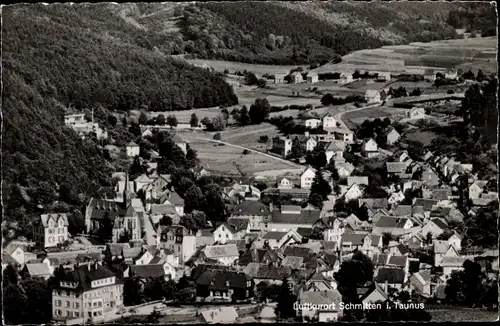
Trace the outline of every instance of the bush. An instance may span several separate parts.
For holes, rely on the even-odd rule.
[[[451,89],[447,91],[447,94],[454,94],[455,92],[455,91]]]
[[[259,141],[261,143],[267,143],[267,142],[269,138],[267,135],[262,135],[264,136],[260,136]]]
[[[242,154],[245,155],[247,155],[251,153],[248,149],[244,149],[246,150],[243,150]]]
[[[227,69],[225,69],[224,72],[224,74],[227,74],[225,75],[229,74],[229,70]]]
[[[216,140],[221,140],[221,134],[220,133],[216,133],[215,135],[214,133],[213,139]]]

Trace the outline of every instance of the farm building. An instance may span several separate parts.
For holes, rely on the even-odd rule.
[[[343,85],[350,83],[354,80],[353,79],[352,73],[341,73],[338,83],[338,84]]]
[[[368,104],[380,102],[381,99],[380,94],[377,90],[367,90],[365,94],[365,99]]]
[[[409,110],[411,111],[408,112],[408,116],[411,120],[412,119],[416,120],[425,118],[425,108],[415,107]]]
[[[291,83],[297,84],[298,83],[302,83],[303,81],[303,77],[301,73],[299,72],[295,72],[290,75],[291,79]]]
[[[285,157],[288,156],[291,151],[292,147],[292,139],[288,137],[284,136],[278,136],[273,138],[272,149],[272,151]]]
[[[427,69],[426,71],[425,69],[424,76],[423,74],[425,80],[427,80],[431,82],[434,82],[436,78],[437,71],[436,71],[432,69]]]
[[[288,74],[281,73],[279,74],[275,74],[274,77],[274,83],[276,84],[280,83],[284,83],[285,82],[285,78],[287,75]]]
[[[391,73],[389,72],[377,72],[378,76],[377,77],[377,81],[383,82],[387,82],[391,80]]]
[[[318,74],[314,72],[309,72],[307,75],[307,82],[312,84],[313,83],[317,83],[319,79]]]

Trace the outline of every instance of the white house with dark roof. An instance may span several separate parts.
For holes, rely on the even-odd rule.
[[[422,119],[426,118],[425,109],[420,107],[414,107],[408,111],[408,118],[414,120]]]
[[[269,231],[285,231],[287,232],[291,230],[295,231],[299,228],[310,228],[319,218],[322,211],[318,210],[296,209],[286,208],[285,206],[285,210],[273,210],[272,213],[271,221],[269,224]]]
[[[381,101],[381,96],[379,91],[375,90],[367,90],[365,93],[365,101],[369,104],[376,103]]]
[[[280,179],[279,180],[277,184],[277,188],[280,189],[289,189],[293,188],[293,183],[287,178],[284,177]]]
[[[221,244],[224,244],[229,241],[243,239],[247,231],[248,227],[249,219],[247,218],[230,218],[228,221],[223,223],[216,228],[213,233],[214,241]]]
[[[234,207],[231,213],[231,217],[248,218],[248,232],[254,234],[261,234],[268,229],[268,224],[271,220],[271,214],[272,216],[271,208],[269,208],[259,200],[255,201],[251,200],[245,200],[240,203]]]
[[[62,243],[68,239],[68,227],[69,225],[67,215],[62,213],[54,213],[50,214],[45,214],[41,215],[34,227],[34,234],[35,242],[42,244],[45,248],[58,246],[56,245]]]
[[[306,81],[307,79],[307,83],[309,83],[313,84],[318,82],[319,78],[317,73],[312,71],[309,71],[307,74]]]
[[[338,321],[342,318],[343,314],[340,303],[342,301],[342,297],[338,290],[333,290],[322,291],[309,291],[301,292],[298,297],[299,304],[311,304],[312,309],[297,309],[297,315],[310,320],[316,321],[321,323]]]
[[[355,168],[351,163],[347,162],[346,162],[344,163],[343,163],[336,165],[338,173],[341,178],[346,178],[352,174],[354,172]]]
[[[394,129],[396,128],[391,127],[387,133],[385,134],[386,144],[389,146],[391,146],[397,142],[401,137],[401,135]]]
[[[485,187],[488,183],[488,181],[486,180],[478,180],[469,186],[469,199],[478,199],[483,192],[485,188]]]
[[[297,72],[293,72],[290,76],[291,80],[291,82],[295,84],[300,83],[302,83],[304,80],[301,72],[295,71]]]
[[[323,130],[329,131],[327,130],[329,129],[331,130],[337,128],[337,121],[332,113],[328,112],[322,118],[322,122]]]
[[[301,188],[304,189],[310,189],[312,185],[315,174],[315,170],[310,167],[307,167],[301,175],[300,179],[301,181]]]
[[[355,183],[351,185],[344,194],[344,198],[347,203],[348,201],[360,198],[363,194],[364,193],[363,188],[365,186],[361,186],[356,183]]]
[[[372,239],[369,233],[343,233],[341,239],[341,245],[340,247],[343,255],[351,253],[356,249],[362,252],[367,255],[371,256],[372,248],[371,249],[372,243],[371,244]]]
[[[362,155],[368,158],[371,158],[376,156],[379,155],[379,151],[378,146],[374,139],[370,138],[363,141],[363,143],[361,147],[361,151]]]
[[[239,257],[239,253],[236,244],[228,244],[224,245],[216,245],[206,246],[203,251],[206,258],[216,260],[221,264],[228,266],[233,264]]]
[[[265,234],[262,238],[263,242],[268,244],[270,249],[279,249],[285,246],[288,246],[294,244],[300,244],[302,240],[302,236],[294,230],[290,230],[288,231],[270,231]]]
[[[344,160],[343,155],[343,150],[342,148],[338,146],[336,142],[328,142],[324,148],[327,162],[330,162],[332,159],[336,161],[340,160]]]
[[[448,228],[448,224],[445,219],[439,218],[433,218],[428,221],[422,228],[421,232],[425,237],[428,233],[432,234],[433,238],[436,238],[443,233]]]

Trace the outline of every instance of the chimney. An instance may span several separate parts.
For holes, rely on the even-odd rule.
[[[270,212],[273,212],[273,203],[271,203],[270,202],[269,207]]]
[[[385,293],[387,296],[388,292],[388,280],[386,280],[385,283]]]

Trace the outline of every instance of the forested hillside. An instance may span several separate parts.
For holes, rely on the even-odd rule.
[[[18,5],[2,8],[2,68],[3,96],[2,100],[3,122],[2,148],[3,166],[3,192],[6,218],[18,220],[22,217],[31,217],[46,211],[69,211],[85,204],[89,197],[103,192],[111,183],[110,175],[113,168],[104,157],[104,153],[90,140],[83,141],[71,130],[64,126],[63,117],[70,107],[80,110],[96,107],[107,116],[108,110],[125,110],[135,109],[158,110],[185,109],[238,103],[232,89],[222,78],[204,70],[176,62],[142,44],[148,38],[144,31],[133,27],[107,9],[106,5],[32,5],[26,6]]]
[[[497,23],[497,17],[494,8],[491,3],[471,2],[466,2],[461,6],[449,12],[447,23],[455,28],[463,28],[470,32],[477,32],[483,36],[483,37],[496,35]]]

